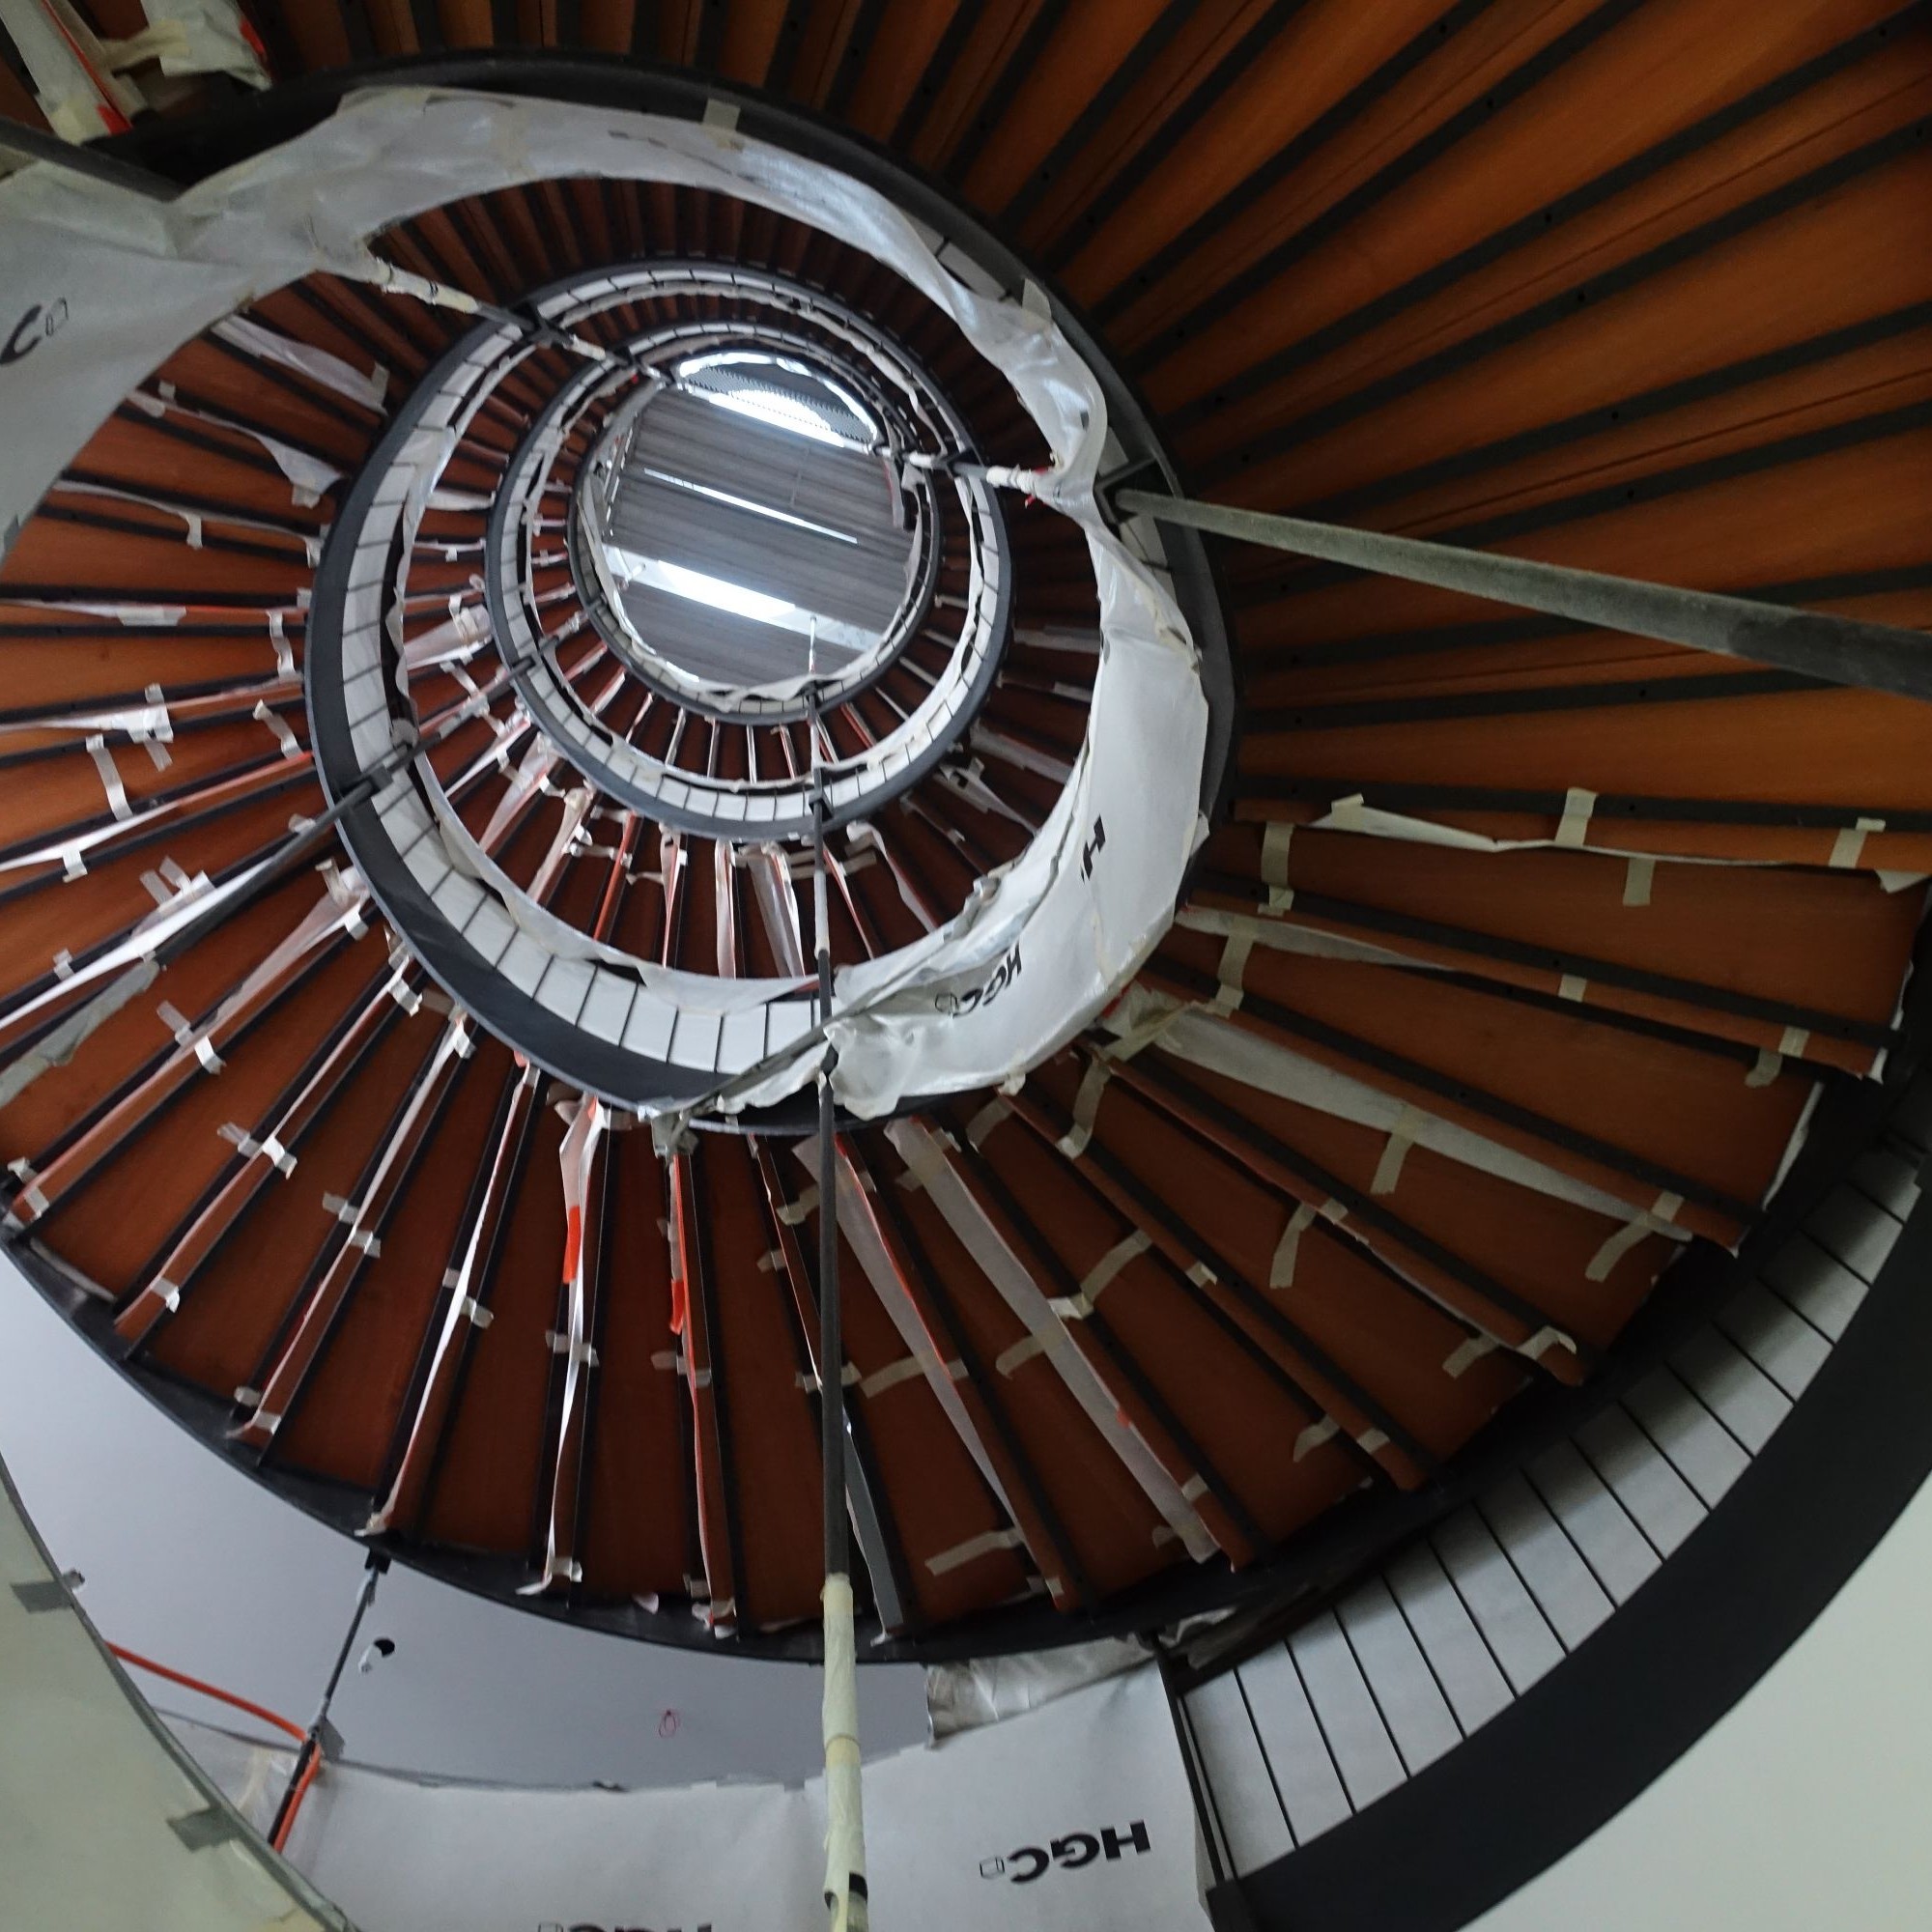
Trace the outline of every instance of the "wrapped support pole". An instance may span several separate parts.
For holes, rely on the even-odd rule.
[[[318,1708],[295,1762],[269,1833],[270,1843],[279,1851],[285,1843],[297,1809],[313,1776],[329,1731],[328,1710],[381,1577],[390,1567],[386,1553],[371,1550],[367,1555],[364,1576],[352,1617]]]
[[[1428,584],[1595,626],[1739,658],[1839,684],[1932,700],[1932,640],[1924,633],[1721,594],[1660,584],[1494,553],[1122,488],[1112,493],[1112,508],[1121,516],[1141,515],[1386,576]]]
[[[867,1911],[856,1688],[856,1648],[844,1477],[845,1423],[838,1223],[838,1155],[832,1077],[836,1056],[829,1042],[818,1075],[819,1363],[823,1478],[824,1577],[822,1596],[824,1678],[822,1713],[827,1815],[825,1897],[832,1932],[867,1932]],[[821,720],[815,695],[809,712],[813,772],[813,900],[820,1025],[831,1017],[832,987]]]

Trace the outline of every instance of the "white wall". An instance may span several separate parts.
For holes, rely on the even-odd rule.
[[[86,1576],[80,1598],[103,1636],[307,1723],[361,1583],[362,1548],[276,1498],[181,1430],[76,1336],[11,1264],[0,1261],[0,1452],[56,1561]],[[537,1783],[667,1784],[741,1776],[800,1780],[820,1765],[819,1672],[807,1666],[694,1654],[573,1629],[435,1583],[397,1565],[383,1581],[364,1636],[390,1635],[398,1652],[367,1677],[348,1676],[332,1715],[354,1759],[427,1773]],[[861,1726],[867,1752],[897,1749],[925,1736],[923,1672],[910,1665],[861,1669]],[[228,1723],[237,1719],[187,1692],[148,1682],[156,1705]],[[673,1737],[658,1735],[666,1711],[679,1715]]]
[[[1576,1851],[1478,1921],[1483,1932],[1913,1932],[1932,1922],[1932,1502],[1929,1485],[1813,1625],[1732,1712],[1646,1791]]]

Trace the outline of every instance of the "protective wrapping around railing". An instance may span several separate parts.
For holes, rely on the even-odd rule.
[[[1055,454],[1051,502],[1084,530],[1098,587],[1104,643],[1089,733],[1060,802],[1023,857],[988,882],[958,918],[897,955],[842,973],[832,1026],[840,1103],[862,1116],[889,1111],[910,1091],[959,1091],[1009,1078],[1077,1030],[1116,993],[1160,934],[1195,843],[1208,714],[1189,629],[1159,570],[1112,534],[1092,497],[1106,456],[1106,410],[1099,385],[1054,325],[1043,298],[980,292],[943,263],[929,236],[877,193],[836,172],[712,127],[471,96],[378,92],[359,96],[327,125],[168,208],[130,208],[104,189],[32,170],[0,188],[10,240],[32,285],[66,286],[73,317],[47,374],[84,370],[76,386],[50,382],[27,405],[15,444],[20,455],[0,496],[0,526],[11,531],[83,437],[110,384],[130,387],[170,347],[257,292],[310,268],[384,280],[364,241],[379,226],[450,192],[551,173],[597,173],[714,187],[839,233],[921,288],[1010,380]],[[679,1018],[635,969],[604,987],[605,964],[550,975],[546,956],[505,997],[527,1014],[539,980],[554,980],[527,1047],[566,1075],[624,1105],[664,1105],[657,1065],[679,1067],[677,1100],[758,1106],[799,1090],[823,1055],[815,1033],[766,1022],[692,1027],[656,1056],[638,1053]],[[440,976],[493,974],[516,932],[482,883],[446,858],[406,778],[396,775],[373,806],[353,808],[344,821],[349,841],[412,849],[405,930],[442,894],[434,918],[451,936],[429,956]],[[351,725],[338,686],[310,672],[323,774],[338,796],[391,747],[376,665],[352,655],[342,668],[359,696]],[[391,526],[434,488],[438,437],[413,432],[410,474],[369,494]],[[542,1048],[583,1015],[589,1051],[562,1065]],[[478,354],[513,350],[515,330],[484,331]],[[393,913],[395,895],[367,854],[371,885]],[[143,259],[139,302],[128,299],[130,255]],[[467,936],[477,921],[497,934],[484,953]],[[351,726],[353,753],[327,727],[332,714]],[[327,557],[320,595],[332,595]]]

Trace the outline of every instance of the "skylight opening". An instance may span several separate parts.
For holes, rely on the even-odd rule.
[[[781,623],[797,613],[797,606],[788,600],[757,592],[740,584],[666,560],[652,558],[650,575],[659,588],[711,608],[769,623]]]
[[[843,448],[864,447],[838,434],[821,414],[798,398],[750,390],[735,392],[699,392],[713,405],[812,440]]]
[[[845,415],[867,428],[867,436],[856,439],[836,427],[829,414],[814,407],[807,398],[776,386],[734,390],[696,386],[690,391],[714,406],[814,441],[845,449],[867,450],[872,447],[877,434],[869,410],[819,372],[782,357],[729,351],[695,357],[685,363],[679,373],[687,377],[711,369],[772,370],[803,377],[832,399]]]
[[[768,518],[847,545],[858,546],[858,537],[788,512],[650,467],[641,467],[639,473],[667,485]]]

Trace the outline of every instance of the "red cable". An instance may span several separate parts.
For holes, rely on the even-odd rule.
[[[279,1853],[284,1849],[306,1793],[321,1768],[322,1756],[319,1748],[311,1753],[300,1776],[280,1828],[271,1842],[271,1848]]]
[[[120,107],[106,80],[97,70],[85,51],[53,9],[43,0],[42,11],[64,42],[97,94],[99,112],[105,130],[113,134],[130,131],[131,124]]]
[[[110,1642],[107,1647],[118,1660],[242,1711],[281,1731],[306,1747],[308,1734],[295,1723],[265,1707]],[[309,1753],[280,1830],[272,1840],[272,1848],[278,1852],[284,1848],[300,1805],[322,1764],[322,1754],[319,1747]]]
[[[306,1732],[292,1721],[255,1703],[109,1642],[107,1647],[114,1656],[123,1662],[238,1709],[283,1732],[300,1743],[306,1740]]]

